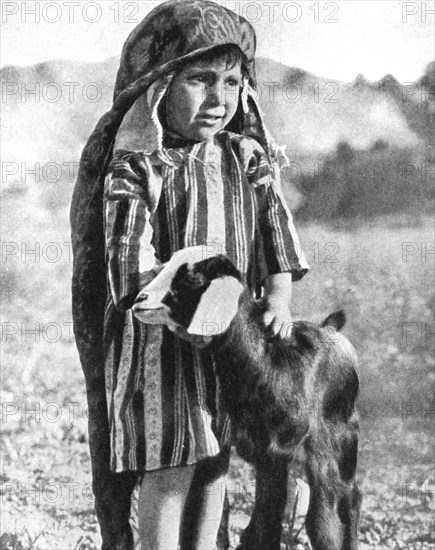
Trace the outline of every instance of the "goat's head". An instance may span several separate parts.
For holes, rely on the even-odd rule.
[[[138,295],[133,308],[136,318],[148,324],[165,324],[171,329],[184,328],[189,335],[205,337],[220,334],[226,330],[237,312],[238,300],[244,289],[241,274],[226,257],[219,255],[204,259],[205,247],[199,246],[184,249],[176,253],[160,272]]]

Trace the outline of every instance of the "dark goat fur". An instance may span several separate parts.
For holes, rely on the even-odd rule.
[[[358,439],[358,416],[355,408],[358,386],[355,351],[347,339],[338,332],[345,323],[344,313],[337,312],[329,316],[321,326],[301,321],[294,323],[290,340],[269,339],[262,323],[262,301],[256,302],[246,288],[240,297],[238,311],[227,330],[222,334],[214,337],[211,344],[215,358],[217,376],[220,382],[222,402],[231,419],[235,445],[240,456],[255,466],[257,477],[256,502],[250,524],[243,534],[239,550],[279,550],[282,520],[285,508],[288,466],[296,456],[303,455],[310,488],[310,503],[305,526],[314,550],[356,550],[358,546],[358,525],[361,496],[355,481]],[[172,283],[170,296],[164,302],[169,307],[171,318],[186,327],[202,293],[206,291],[212,279],[229,275],[240,279],[231,263],[224,257],[216,257],[179,269]]]

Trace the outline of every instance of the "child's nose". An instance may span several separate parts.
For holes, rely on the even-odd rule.
[[[222,88],[220,84],[216,83],[217,84],[208,85],[206,88],[206,101],[208,105],[213,106],[219,106],[224,103],[223,99]]]

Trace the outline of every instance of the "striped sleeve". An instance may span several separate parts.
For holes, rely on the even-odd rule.
[[[152,230],[149,222],[150,214],[147,204],[148,200],[146,191],[147,177],[147,171],[141,154],[127,151],[117,151],[110,165],[105,179],[104,198],[105,233],[107,265],[109,284],[114,304],[118,310],[125,311],[131,307],[139,290],[139,272],[153,268],[154,262],[154,250],[151,244]]]
[[[300,279],[308,272],[309,268],[293,222],[293,218],[282,193],[279,166],[271,166],[263,149],[255,141],[247,168],[247,176],[255,188],[259,217],[259,228],[261,236],[264,260],[266,264],[262,270],[264,274],[271,275],[284,272],[291,272],[294,282]]]

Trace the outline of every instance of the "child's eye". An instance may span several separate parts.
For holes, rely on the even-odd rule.
[[[208,81],[208,77],[205,75],[194,75],[188,78],[189,81],[194,83],[198,82],[199,83],[207,83]]]
[[[226,81],[226,87],[229,88],[234,88],[239,86],[240,84],[239,80],[236,79],[236,78],[232,78]]]

